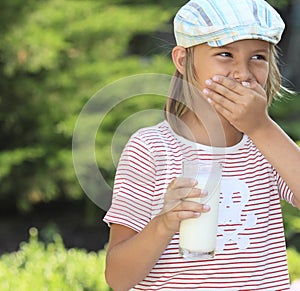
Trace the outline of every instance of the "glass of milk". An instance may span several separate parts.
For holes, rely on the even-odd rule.
[[[202,198],[188,198],[188,200],[197,202],[211,206],[210,207],[210,211],[206,213],[203,213],[197,218],[186,219],[181,222],[180,229],[180,252],[185,259],[193,260],[213,258],[215,253],[217,232],[220,191],[220,185],[222,174],[222,167],[220,162],[216,161],[198,161],[183,161],[182,177],[192,178],[197,179],[198,183],[196,187],[201,189],[205,189],[208,193],[208,195]]]

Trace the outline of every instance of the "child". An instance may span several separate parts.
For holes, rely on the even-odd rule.
[[[172,53],[173,61],[177,69],[171,87],[171,95],[166,104],[166,120],[154,127],[142,129],[132,136],[125,148],[119,163],[115,181],[112,205],[105,218],[111,227],[110,238],[107,254],[106,279],[115,291],[132,290],[290,290],[286,259],[286,250],[280,203],[280,199],[284,199],[295,206],[300,208],[300,150],[267,114],[267,107],[280,90],[280,75],[277,68],[275,46],[279,41],[285,25],[277,13],[265,0],[192,0],[180,9],[174,20],[175,35],[177,44]],[[179,228],[181,220],[196,217],[210,210],[208,206],[184,198],[205,196],[205,191],[197,190],[195,180],[180,178],[183,159],[195,157],[212,161],[224,155],[216,256],[209,260],[184,260],[179,252]]]

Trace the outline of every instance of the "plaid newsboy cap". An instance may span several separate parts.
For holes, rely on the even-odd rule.
[[[222,46],[235,41],[249,39],[257,39],[266,41],[276,45],[280,40],[285,27],[284,23],[277,11],[264,0],[191,0],[179,10],[174,19],[174,32],[177,45],[185,47],[185,48],[204,43],[214,47]]]

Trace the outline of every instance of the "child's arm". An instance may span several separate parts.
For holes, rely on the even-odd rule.
[[[276,123],[269,118],[268,122],[256,130],[252,132],[249,136],[260,150],[262,153],[274,167],[283,179],[287,184],[295,196],[294,205],[300,209],[300,149],[283,131]]]
[[[204,91],[209,101],[216,109],[220,113],[236,128],[250,137],[262,153],[274,167],[287,184],[296,197],[294,203],[300,210],[300,149],[269,116],[267,112],[267,100],[265,90],[256,82],[247,83],[243,85],[232,79],[221,76],[216,76],[206,84],[209,91]]]
[[[163,228],[159,217],[155,217],[140,233],[138,233],[131,229],[121,225],[115,224],[111,225],[109,246],[108,246],[106,262],[106,279],[109,285],[116,291],[126,291],[144,279],[151,270],[165,249],[172,237],[173,233],[168,231]]]
[[[170,183],[165,196],[164,208],[161,214],[151,220],[147,226],[142,231],[138,233],[131,229],[122,225],[114,224],[111,226],[110,239],[107,252],[106,273],[106,278],[109,285],[116,291],[126,291],[137,284],[145,278],[154,266],[166,248],[173,236],[179,229],[180,222],[187,218],[198,217],[200,213],[209,211],[204,205],[188,201],[183,201],[182,198],[193,197],[198,197],[204,195],[199,189],[193,188],[196,185],[194,180],[183,178],[177,178]]]

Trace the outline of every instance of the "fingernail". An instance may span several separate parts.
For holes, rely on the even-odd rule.
[[[212,103],[212,99],[211,98],[207,98],[208,103],[212,104],[210,103]]]
[[[209,95],[209,90],[205,88],[204,90],[203,88],[203,93],[207,95],[208,93]]]
[[[208,85],[211,85],[212,84],[212,80],[210,79],[208,79],[204,82]]]
[[[203,208],[203,210],[208,211],[210,210],[210,206],[208,205],[204,205]]]
[[[218,82],[221,80],[219,76],[215,76],[211,79],[213,79],[213,81]]]
[[[201,194],[204,196],[207,196],[208,195],[208,191],[206,190],[201,190]]]
[[[195,179],[190,179],[190,183],[194,185],[196,185],[198,181]]]
[[[244,80],[241,84],[245,87],[250,88],[250,83],[245,81]]]

